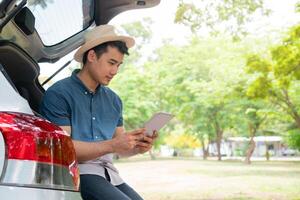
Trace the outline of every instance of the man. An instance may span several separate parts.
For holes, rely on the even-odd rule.
[[[112,90],[106,87],[112,79],[117,73],[119,68],[123,61],[124,54],[128,54],[128,49],[134,45],[134,39],[130,37],[117,35],[112,25],[102,25],[87,33],[85,37],[85,42],[77,51],[74,56],[75,60],[82,63],[82,69],[74,71],[70,77],[57,82],[46,91],[41,106],[41,114],[54,123],[58,125],[71,135],[75,148],[79,164],[81,184],[80,189],[82,197],[89,200],[97,199],[121,200],[126,199],[141,200],[140,195],[136,192],[122,180],[112,162],[112,154],[115,153],[122,156],[131,156],[140,153],[144,153],[150,150],[157,135],[155,132],[152,137],[146,136],[144,128],[135,130],[130,132],[126,132],[123,126],[122,107],[122,101]]]

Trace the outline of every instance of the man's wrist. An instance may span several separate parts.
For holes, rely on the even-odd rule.
[[[117,145],[115,144],[115,140],[113,139],[109,140],[100,142],[99,146],[103,154],[103,150],[105,153],[105,154],[112,153],[116,153],[116,147]]]
[[[109,143],[110,153],[116,153],[116,143],[114,138],[110,140]]]

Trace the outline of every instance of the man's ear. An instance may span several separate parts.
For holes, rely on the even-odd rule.
[[[87,61],[92,62],[96,60],[97,58],[95,51],[92,49],[88,51],[87,56]]]

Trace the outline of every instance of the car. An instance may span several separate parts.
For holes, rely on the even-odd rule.
[[[295,156],[296,154],[296,150],[287,148],[283,150],[282,151],[282,155],[285,156]]]
[[[79,191],[79,171],[74,148],[71,138],[59,127],[39,116],[39,106],[45,90],[39,81],[40,63],[52,63],[56,62],[78,48],[84,41],[83,36],[88,29],[102,24],[106,24],[116,15],[126,10],[150,7],[159,4],[160,0],[111,0],[107,1],[95,0],[67,0],[63,1],[57,0],[48,1],[44,0],[0,0],[0,7],[0,117],[0,194],[2,200],[14,199],[31,200],[71,200],[81,199]]]

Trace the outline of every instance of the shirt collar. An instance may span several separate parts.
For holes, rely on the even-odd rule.
[[[80,90],[84,92],[85,92],[94,93],[88,89],[85,85],[79,78],[77,75],[81,70],[79,69],[75,69],[72,73],[71,78],[74,82],[80,86]],[[101,85],[99,84],[95,90],[95,94],[94,92],[95,95],[101,88]]]

